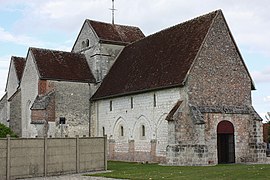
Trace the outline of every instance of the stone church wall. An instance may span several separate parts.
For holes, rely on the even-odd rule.
[[[106,75],[113,64],[115,60],[115,59],[123,48],[124,48],[124,46],[109,44],[96,44],[95,46],[82,52],[86,56],[89,66],[97,81],[98,82],[100,82]]]
[[[22,114],[22,137],[33,137],[37,136],[38,132],[37,131],[36,125],[31,124],[31,113],[30,109],[34,101],[38,94],[38,88],[39,78],[38,73],[36,69],[36,65],[34,63],[31,53],[29,53],[27,57],[25,68],[21,82],[21,93],[22,99],[21,104],[22,110],[21,108]]]
[[[205,116],[206,123],[205,126],[206,131],[205,134],[205,140],[208,147],[208,156],[209,162],[216,164],[218,163],[217,148],[217,129],[218,123],[225,120],[230,122],[233,124],[235,133],[234,135],[235,149],[235,162],[238,163],[247,162],[251,160],[251,154],[249,151],[250,128],[249,128],[251,125],[253,120],[251,119],[250,115],[246,114],[247,115],[239,114],[224,114],[210,113],[206,113]]]
[[[72,50],[72,52],[77,52],[86,51],[84,50],[90,49],[96,46],[97,45],[99,40],[93,31],[87,23],[84,23],[84,24],[79,34]],[[89,46],[83,46],[83,42],[86,42],[87,38],[89,41]]]
[[[54,81],[55,93],[55,137],[59,137],[63,136],[74,137],[78,134],[81,138],[84,135],[89,137],[89,108],[90,90],[91,86],[87,83],[69,82]],[[62,128],[59,123],[60,117],[64,117],[66,122]]]
[[[21,91],[18,91],[16,94],[9,103],[10,103],[10,117],[9,126],[13,131],[17,135],[20,137],[22,136],[22,128],[21,123],[22,125],[21,116]]]
[[[7,119],[10,120],[12,118],[14,118],[14,113],[11,111],[14,110],[12,106],[15,104],[16,105],[20,105],[16,103],[18,102],[12,103],[12,101],[13,96],[16,96],[16,93],[18,89],[19,84],[18,83],[18,79],[17,77],[15,68],[13,60],[11,59],[10,67],[8,76],[7,87],[6,85],[7,98],[8,102],[7,103]],[[9,123],[6,124],[9,126]],[[10,98],[11,100],[9,100]],[[10,109],[12,108],[12,110]]]
[[[1,98],[0,103],[0,123],[5,124],[3,125],[8,125],[7,120],[8,119],[7,116],[7,94],[6,94]]]
[[[91,132],[93,136],[101,136],[105,133],[108,137],[109,158],[115,160],[141,161],[158,162],[165,162],[166,150],[167,143],[168,125],[167,121],[165,119],[167,115],[180,97],[180,93],[179,88],[173,88],[169,89],[126,96],[104,100],[95,101],[93,115],[92,117]],[[144,134],[143,131],[143,125],[144,127]]]
[[[172,141],[167,149],[167,163],[173,165],[205,165],[218,163],[217,148],[217,127],[218,123],[224,120],[231,122],[234,126],[235,160],[236,163],[247,162],[263,162],[265,158],[265,153],[262,137],[261,121],[249,110],[252,108],[251,99],[251,86],[252,82],[249,76],[248,72],[226,25],[227,24],[220,13],[213,24],[194,64],[187,81],[188,93],[188,101],[184,102],[183,107],[179,109],[178,115],[174,121],[169,121],[169,134],[173,135],[170,131],[174,132],[175,136],[175,145]],[[212,107],[209,109],[219,109],[225,107],[229,107],[234,111],[221,113],[213,112],[201,112],[198,108],[198,114],[194,115],[190,108],[184,108],[189,105],[196,107]],[[235,112],[239,108],[249,108],[247,113]]]
[[[82,28],[80,33],[75,43],[72,51],[75,52],[79,52],[85,55],[90,68],[97,81],[99,82],[103,79],[114,62],[114,61],[116,57],[123,48],[125,46],[118,45],[99,43],[99,39],[87,23],[85,23]],[[90,45],[86,46],[85,45],[86,41],[88,41]]]
[[[17,91],[18,85],[18,81],[15,68],[14,63],[11,59],[11,61],[10,66],[8,79],[7,86],[7,99],[8,99]]]
[[[226,23],[223,19],[221,14],[219,14],[208,34],[207,38],[202,47],[199,55],[195,63],[188,79],[189,91],[190,94],[189,99],[190,103],[197,105],[231,105],[236,106],[247,105],[251,105],[251,80],[241,58],[226,26]]]

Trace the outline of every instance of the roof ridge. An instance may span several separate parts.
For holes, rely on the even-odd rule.
[[[191,22],[199,19],[210,15],[215,13],[222,12],[222,10],[220,9],[213,11],[206,14],[203,14],[194,18],[187,20],[178,24],[176,24],[174,25],[161,30],[149,35],[144,37],[145,38],[139,39],[131,43],[126,46],[125,47],[125,48],[139,41],[141,41],[145,39],[156,35],[157,34],[161,33],[165,31],[167,31],[176,27],[181,26],[184,24],[189,23]]]
[[[170,29],[175,27],[185,25],[183,24],[189,23],[193,21],[195,21],[202,18],[210,15],[213,14],[220,12],[222,10],[218,9],[220,10],[217,10],[210,12],[206,14],[201,15],[191,19],[185,21],[178,24],[176,24],[167,28],[161,30],[155,33],[148,36],[146,37],[152,36],[161,32],[166,31]]]
[[[138,26],[132,25],[117,24],[112,24],[107,22],[95,20],[90,19],[86,19],[86,21],[90,21],[94,22],[101,23],[114,26],[122,26],[129,27],[140,28]]]
[[[197,17],[165,29],[148,36],[138,41],[136,41],[126,46],[119,55],[98,89],[93,96],[92,99],[114,97],[129,93],[144,92],[157,89],[161,89],[171,87],[179,87],[183,86],[183,82],[195,58],[208,31],[216,16],[220,10],[218,10]],[[118,79],[119,71],[125,78]],[[130,67],[126,68],[126,63],[130,63]]]
[[[17,56],[11,56],[11,58],[17,58],[25,60],[27,59],[25,57]]]
[[[69,51],[59,50],[50,49],[46,48],[31,47],[29,47],[30,50],[34,49],[38,50],[47,51],[59,52],[66,53],[75,54],[82,55],[82,53]]]
[[[55,50],[36,48],[31,47],[29,50],[32,54],[34,63],[36,64],[36,68],[39,74],[39,79],[56,80],[71,81],[93,83],[96,81],[87,62],[85,54],[80,53],[70,52]]]

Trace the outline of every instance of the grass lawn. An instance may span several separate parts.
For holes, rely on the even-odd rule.
[[[270,179],[270,164],[262,165],[258,165],[250,164],[252,165],[240,164],[217,165],[215,166],[161,166],[156,164],[144,164],[134,163],[122,162],[108,161],[108,170],[113,171],[109,173],[94,174],[90,176],[100,176],[113,178],[132,179],[149,179],[153,180],[160,179],[199,179],[208,179],[206,180],[213,179],[225,180],[238,179],[254,179],[258,180],[263,179]]]

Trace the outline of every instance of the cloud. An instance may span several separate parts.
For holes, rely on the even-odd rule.
[[[246,45],[252,50],[260,50],[264,52],[270,52],[270,46],[268,42],[270,41],[270,35],[268,31],[270,27],[268,9],[270,9],[270,5],[268,1],[262,0],[258,3],[253,0],[238,1],[228,0],[224,2],[220,1],[205,0],[203,4],[192,1],[176,0],[159,0],[155,1],[149,0],[138,0],[134,1],[119,0],[115,1],[116,13],[116,22],[138,25],[144,29],[147,34],[156,32],[156,31],[181,22],[205,13],[218,9],[222,9],[229,24],[232,29],[238,43]],[[86,18],[111,22],[111,13],[109,9],[111,6],[111,0],[50,0],[42,1],[32,0],[22,1],[14,0],[5,2],[4,6],[10,6],[21,11],[23,15],[22,19],[18,21],[16,27],[21,30],[27,32],[32,31],[46,31],[49,29],[58,29],[64,32],[73,32],[78,30]],[[15,6],[17,2],[18,7]]]
[[[24,35],[14,35],[9,32],[5,31],[5,29],[1,27],[0,28],[0,42],[8,43],[12,43],[20,45],[29,46],[40,46],[42,44],[41,42],[34,39],[28,36]]]
[[[265,98],[264,96],[264,102],[270,102],[270,96],[266,96]],[[269,110],[270,112],[270,109]]]
[[[5,91],[6,82],[8,73],[9,65],[10,57],[6,56],[2,56],[1,58],[0,56],[0,78],[1,76],[0,81],[0,98],[4,95]]]
[[[268,68],[261,71],[255,71],[251,72],[251,75],[256,83],[269,83],[270,85],[270,67],[268,67]]]
[[[82,0],[56,0],[36,1],[33,0],[28,3],[27,6],[22,8],[23,13],[23,17],[16,23],[15,28],[20,29],[24,32],[39,32],[37,33],[45,32],[51,30],[58,30],[64,33],[68,33],[78,31],[83,22],[86,18],[95,19],[105,19],[101,17],[106,17],[106,12],[109,14],[110,1],[106,0],[88,0],[90,1]],[[31,28],[34,26],[36,28]]]

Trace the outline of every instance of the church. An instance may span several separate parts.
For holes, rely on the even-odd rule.
[[[264,163],[266,159],[265,147],[262,136],[262,120],[253,107],[251,97],[251,91],[255,90],[255,86],[221,10],[217,10],[182,23],[145,37],[142,31],[137,27],[100,22],[86,19],[70,52],[60,51],[30,47],[26,57],[11,57],[5,95],[0,100],[0,121],[10,127],[20,137],[45,137],[107,136],[108,142],[108,159],[115,160],[145,162],[156,162],[171,165],[210,165],[222,163]]]

